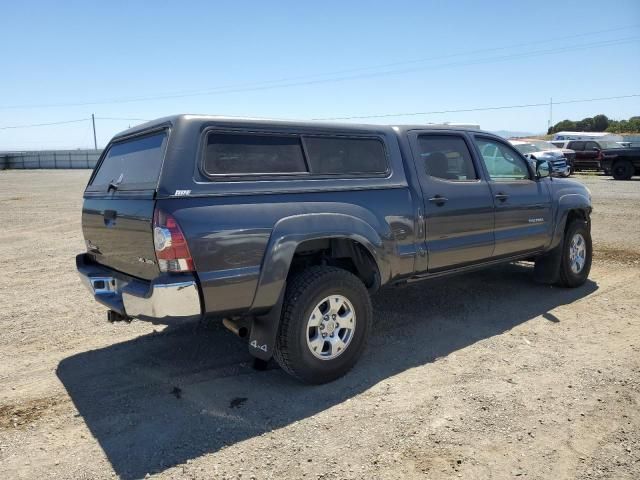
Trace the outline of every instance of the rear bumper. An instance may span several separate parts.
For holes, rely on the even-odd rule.
[[[145,281],[125,275],[100,265],[88,261],[85,253],[76,257],[77,270],[83,283],[91,293],[96,301],[119,313],[124,316],[146,320],[183,319],[196,319],[201,317],[202,311],[199,290],[195,277],[190,274],[182,274],[177,278],[161,277],[153,281]]]

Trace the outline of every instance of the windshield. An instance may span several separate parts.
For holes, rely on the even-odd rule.
[[[555,145],[549,142],[540,140],[541,141],[531,141],[531,143],[541,150],[556,150],[557,148]]]
[[[606,141],[600,141],[599,143],[601,148],[604,149],[609,149],[624,148],[623,146],[616,142]]]
[[[526,143],[528,144],[515,144],[514,146],[519,152],[523,154],[527,154],[537,152],[541,150],[535,146],[536,145]]]

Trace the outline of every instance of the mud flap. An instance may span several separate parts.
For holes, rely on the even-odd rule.
[[[538,283],[553,285],[558,282],[560,278],[560,271],[564,241],[564,238],[559,246],[555,248],[550,252],[536,259],[534,269],[534,280]]]
[[[249,351],[251,355],[258,359],[266,361],[272,358],[278,332],[285,292],[286,288],[286,283],[282,289],[277,303],[271,309],[267,314],[260,316],[255,316],[252,323],[249,344]]]

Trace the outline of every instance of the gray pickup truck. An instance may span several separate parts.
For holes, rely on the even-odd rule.
[[[586,187],[574,181],[550,177],[550,165],[542,160],[534,167],[504,139],[483,131],[433,126],[390,126],[273,121],[190,115],[180,115],[153,121],[116,135],[105,149],[85,189],[82,223],[87,252],[77,256],[77,270],[96,300],[107,307],[110,321],[140,319],[163,323],[211,317],[222,320],[229,329],[248,338],[249,351],[262,362],[274,357],[284,370],[306,383],[325,383],[345,374],[360,357],[372,328],[371,295],[382,286],[431,279],[515,260],[534,261],[533,275],[537,281],[569,287],[583,285],[590,271],[592,251],[590,232],[591,197]],[[488,145],[493,153],[490,159],[482,156]]]

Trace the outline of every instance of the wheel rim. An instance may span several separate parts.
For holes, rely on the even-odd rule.
[[[570,268],[574,274],[579,274],[583,270],[586,260],[586,243],[584,238],[582,234],[577,233],[573,235],[571,240],[569,254]]]
[[[330,295],[321,300],[315,307],[310,315],[307,323],[306,336],[308,348],[315,357],[324,360],[333,360],[346,350],[354,336],[356,324],[356,315],[352,303],[342,295]]]

